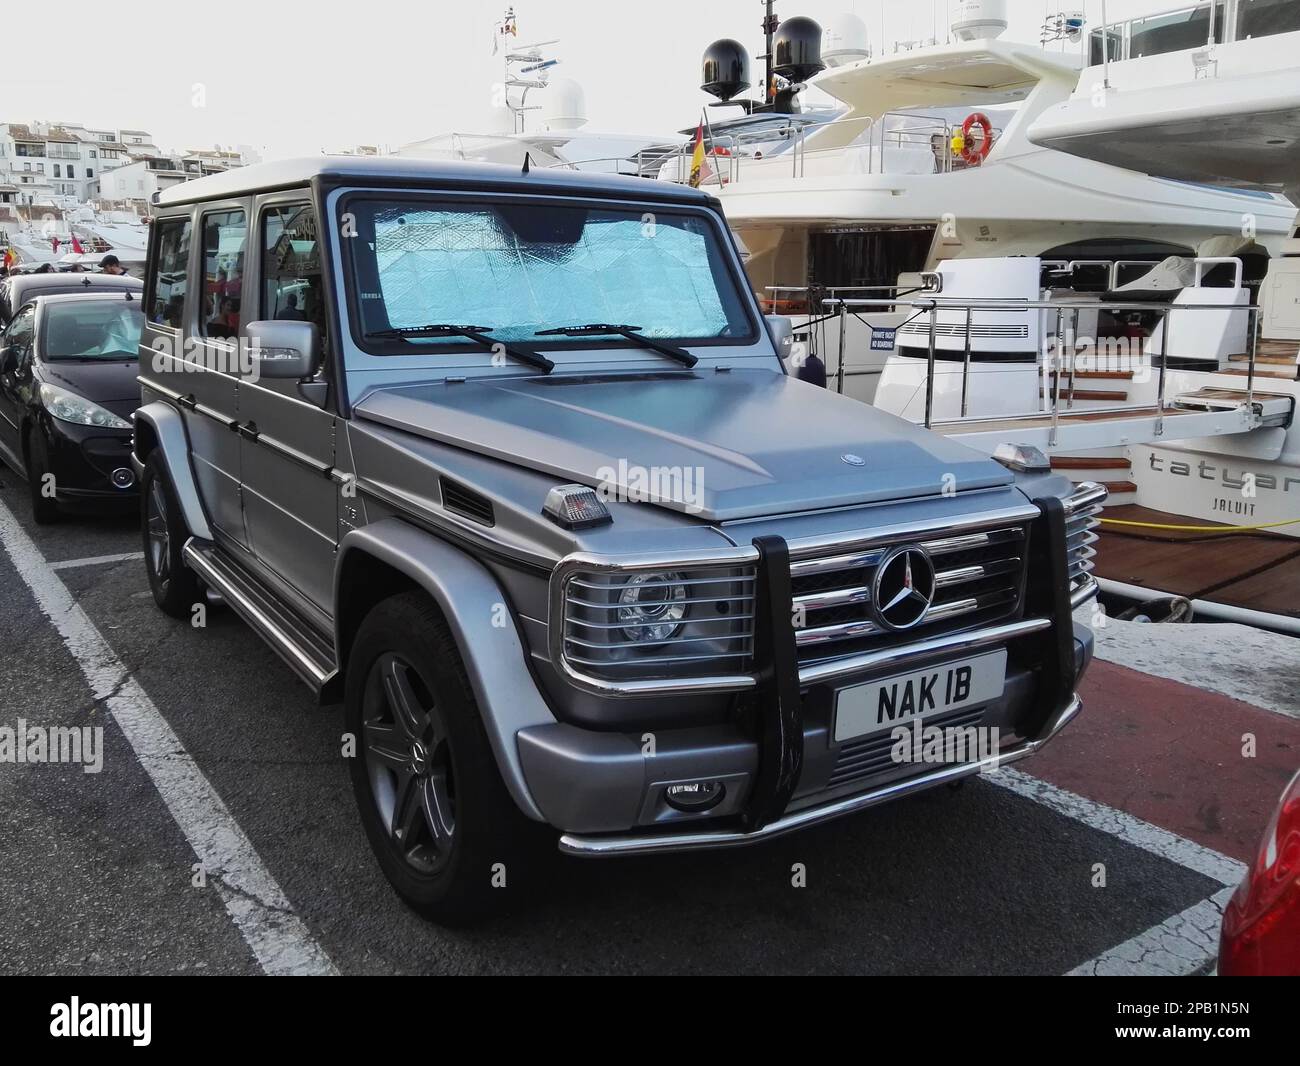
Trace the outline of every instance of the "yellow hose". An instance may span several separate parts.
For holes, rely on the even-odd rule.
[[[1300,518],[1274,523],[1240,526],[1202,526],[1167,524],[1100,518],[1101,523],[1113,525],[1177,531],[1215,533],[1235,533],[1276,528],[1300,523]]]

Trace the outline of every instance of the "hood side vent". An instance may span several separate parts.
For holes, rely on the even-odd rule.
[[[495,525],[495,517],[492,504],[487,498],[466,486],[441,475],[439,481],[443,505],[446,510],[463,516],[480,524],[491,527]]]

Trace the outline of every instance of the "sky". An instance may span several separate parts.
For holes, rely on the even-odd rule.
[[[270,159],[370,144],[391,148],[440,133],[482,131],[491,117],[492,84],[501,78],[500,59],[491,57],[493,29],[508,5],[497,0],[434,1],[385,0],[307,5],[276,0],[226,0],[217,8],[187,0],[137,0],[126,8],[96,0],[61,0],[57,18],[63,30],[58,47],[10,47],[0,68],[0,121],[79,121],[92,127],[147,129],[164,150],[249,145]],[[699,89],[701,52],[716,37],[736,37],[756,56],[762,52],[760,0],[522,0],[514,5],[521,43],[560,38],[549,51],[562,62],[555,72],[583,84],[591,130],[660,133],[692,124],[708,99]],[[808,15],[821,21],[850,10],[866,21],[872,45],[945,35],[957,0],[779,0],[778,16]],[[1046,12],[1082,10],[1098,25],[1102,0],[1009,0],[1011,38],[1036,41]],[[1180,6],[1176,0],[1106,0],[1110,19]],[[19,24],[28,16],[13,14],[9,21],[15,42],[26,39]]]

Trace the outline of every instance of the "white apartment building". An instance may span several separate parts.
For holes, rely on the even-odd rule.
[[[152,202],[155,194],[174,185],[202,175],[185,170],[182,161],[164,157],[138,159],[103,173],[100,178],[98,195],[100,199],[112,201],[130,201],[146,205]]]
[[[12,184],[17,188],[17,203],[50,203],[68,205],[89,200],[99,195],[99,182],[104,172],[129,161],[130,151],[120,138],[129,133],[139,137],[140,154],[158,153],[151,136],[141,131],[116,131],[92,129],[76,123],[11,123],[0,123],[0,184]]]

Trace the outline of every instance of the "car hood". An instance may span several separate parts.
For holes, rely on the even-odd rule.
[[[863,404],[766,369],[632,375],[529,377],[383,388],[368,393],[354,408],[355,416],[553,475],[559,481],[606,487],[621,499],[650,501],[712,522],[926,496],[1009,484],[1014,480],[1008,469],[965,446]]]
[[[109,410],[120,417],[128,417],[140,404],[140,389],[138,381],[139,365],[136,359],[109,362],[62,360],[41,362],[40,371],[41,379],[78,395]]]

